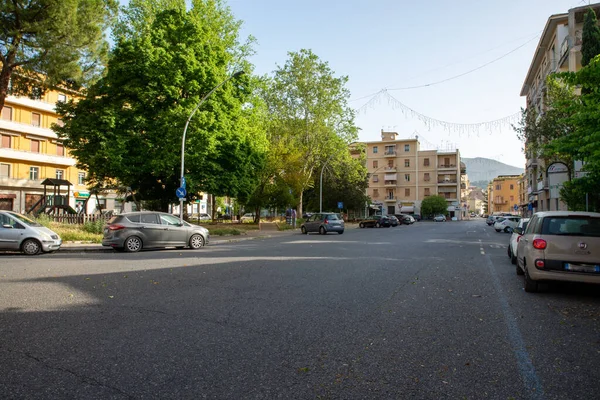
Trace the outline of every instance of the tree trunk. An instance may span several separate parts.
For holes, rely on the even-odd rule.
[[[299,197],[298,214],[297,212],[298,217],[302,217],[303,213],[303,203],[302,205],[303,199],[303,192],[301,189]]]
[[[3,64],[0,73],[0,112],[4,106],[6,98],[8,94],[8,90],[11,76],[12,72],[12,68],[8,65]]]

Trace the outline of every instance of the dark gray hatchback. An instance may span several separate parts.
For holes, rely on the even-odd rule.
[[[301,231],[304,235],[310,232],[318,232],[321,234],[325,234],[329,232],[336,232],[339,234],[343,234],[345,226],[343,220],[335,213],[317,213],[310,216],[301,226]]]
[[[145,211],[128,213],[113,216],[105,227],[102,245],[111,247],[119,251],[136,252],[144,248],[170,247],[199,249],[209,242],[209,232],[206,228],[188,223],[170,214],[158,212]]]

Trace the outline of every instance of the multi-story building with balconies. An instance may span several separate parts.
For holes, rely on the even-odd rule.
[[[600,10],[600,3],[570,9],[567,13],[557,14],[550,16],[543,31],[534,55],[520,94],[526,97],[526,106],[528,110],[534,110],[537,115],[543,115],[547,108],[546,99],[546,79],[551,72],[578,71],[581,67],[581,52],[583,24],[585,13],[591,8],[598,14]],[[527,206],[529,212],[556,210],[567,210],[566,206],[558,197],[558,191],[551,191],[548,182],[547,162],[526,148],[526,169],[525,176],[526,180]]]
[[[69,154],[58,137],[51,129],[52,124],[60,122],[55,111],[56,101],[65,101],[75,93],[53,91],[49,91],[36,100],[23,97],[8,96],[2,109],[0,121],[0,209],[22,212],[37,212],[49,206],[59,206],[67,208],[77,209],[85,203],[90,213],[98,206],[106,208],[106,197],[100,195],[97,200],[86,202],[90,195],[85,182],[86,172],[75,167],[76,161]]]
[[[365,142],[366,159],[369,176],[368,194],[373,201],[373,205],[385,214],[420,214],[420,204],[423,199],[432,195],[441,195],[447,200],[449,216],[460,218],[462,206],[460,202],[461,196],[461,175],[466,172],[465,166],[460,160],[460,154],[458,150],[441,152],[436,150],[420,150],[420,144],[418,138],[406,139],[397,139],[397,132],[387,132],[381,131],[381,141],[373,142]]]
[[[493,179],[488,186],[488,210],[489,214],[506,213],[519,213],[519,181],[521,177],[520,175],[502,175]]]

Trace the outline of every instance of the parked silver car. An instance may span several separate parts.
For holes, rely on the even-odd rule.
[[[44,252],[53,252],[60,248],[62,241],[58,234],[36,222],[20,214],[9,211],[0,211],[0,250],[10,250],[21,251],[28,255],[35,255]]]
[[[136,252],[144,248],[170,247],[199,249],[209,242],[209,232],[206,228],[183,221],[172,215],[159,212],[144,211],[121,214],[112,217],[104,229],[103,246],[109,246],[119,251]]]
[[[335,213],[317,213],[310,216],[301,226],[301,231],[304,235],[310,232],[318,232],[321,234],[325,234],[329,232],[336,232],[339,234],[343,234],[345,225],[343,220]]]

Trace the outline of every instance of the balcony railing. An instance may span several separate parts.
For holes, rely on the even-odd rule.
[[[395,196],[386,196],[384,199],[385,202],[395,202],[397,199],[397,197]]]
[[[449,180],[443,179],[438,179],[438,184],[456,184],[458,182],[457,179],[447,179]]]
[[[394,166],[388,166],[383,169],[386,171],[396,171],[396,167]]]
[[[440,168],[456,168],[456,165],[454,164],[441,164],[437,167]]]
[[[385,182],[384,180],[384,185],[387,186],[395,186],[397,185],[397,181],[395,180],[391,181],[393,180],[386,180]]]
[[[385,151],[384,152],[384,156],[396,156],[397,154],[398,153],[394,150],[387,150]]]

